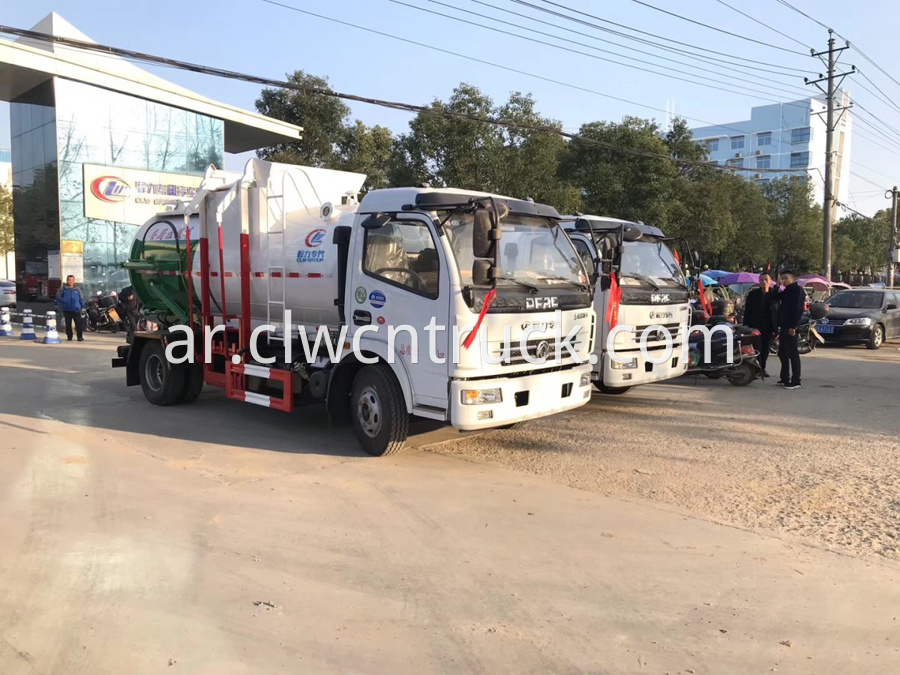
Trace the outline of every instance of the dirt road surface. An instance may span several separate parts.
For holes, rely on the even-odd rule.
[[[122,372],[108,369],[112,338],[91,337],[81,345],[44,346],[0,341],[0,606],[0,669],[2,673],[164,673],[357,672],[815,673],[896,672],[900,669],[900,566],[865,540],[863,557],[826,550],[829,527],[791,527],[802,510],[839,502],[831,491],[845,489],[864,507],[897,497],[884,477],[894,471],[890,452],[853,443],[877,432],[896,433],[896,415],[875,405],[897,389],[888,380],[897,363],[829,352],[801,394],[821,401],[815,406],[759,386],[739,391],[714,382],[658,386],[614,400],[598,396],[586,409],[520,430],[457,439],[456,432],[417,430],[411,450],[387,459],[362,456],[350,432],[328,428],[315,407],[289,415],[224,400],[217,392],[205,392],[193,406],[163,409],[148,405],[137,388],[125,388]],[[845,439],[825,473],[819,466],[827,449],[807,443],[767,460],[772,466],[751,491],[743,480],[766,464],[746,448],[784,443],[783,434],[758,419],[762,409],[783,420],[803,420],[806,439]],[[823,387],[847,376],[876,378],[883,390],[841,389],[841,401],[821,409]],[[755,401],[751,421],[719,431],[715,441],[688,441],[690,428],[735,421],[747,400]],[[842,517],[869,531],[888,532],[885,505],[877,512]],[[777,475],[786,487],[803,494],[768,512]],[[827,481],[828,489],[816,493],[811,484]],[[691,422],[679,410],[698,414]]]

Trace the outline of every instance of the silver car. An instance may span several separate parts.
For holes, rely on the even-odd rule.
[[[15,307],[16,303],[16,286],[15,282],[7,280],[0,280],[0,307]]]

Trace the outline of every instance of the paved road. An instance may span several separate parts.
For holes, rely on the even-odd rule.
[[[107,369],[111,339],[92,336],[82,345],[43,346],[0,341],[0,542],[0,673],[139,673],[381,672],[800,673],[895,672],[900,668],[897,609],[900,604],[900,569],[893,562],[839,555],[800,542],[713,523],[672,507],[612,498],[468,457],[435,454],[430,443],[453,437],[444,430],[419,434],[413,441],[421,447],[384,460],[362,457],[348,431],[328,429],[314,407],[289,416],[224,400],[211,391],[190,407],[162,409],[145,404],[138,389],[125,389],[121,372]],[[556,430],[597,415],[588,410],[555,420]]]

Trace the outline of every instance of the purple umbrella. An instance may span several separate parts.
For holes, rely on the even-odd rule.
[[[754,284],[759,282],[759,274],[746,272],[739,272],[737,273],[732,273],[722,277],[718,280],[721,285],[743,284],[747,283]]]

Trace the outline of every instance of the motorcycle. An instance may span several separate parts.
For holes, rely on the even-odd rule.
[[[815,329],[817,321],[808,316],[804,315],[796,330],[798,339],[798,350],[801,355],[808,354],[815,350],[818,345],[826,343],[824,339]],[[777,333],[772,339],[770,345],[770,354],[777,355],[779,348],[779,337]]]
[[[121,319],[115,307],[116,302],[116,298],[115,294],[105,297],[98,291],[96,295],[87,301],[85,309],[86,316],[85,327],[92,332],[98,332],[101,330],[108,330],[114,333],[118,332],[121,327]]]
[[[719,330],[713,332],[709,339],[710,344],[709,361],[705,360],[706,352],[706,342],[702,333],[696,330],[689,334],[689,365],[687,373],[702,374],[711,379],[725,378],[733,386],[747,386],[760,376],[762,371],[757,358],[756,344],[760,337],[760,332],[752,328],[723,321],[714,325],[724,326],[731,332],[732,340],[731,362],[729,364],[728,336],[726,332]]]

